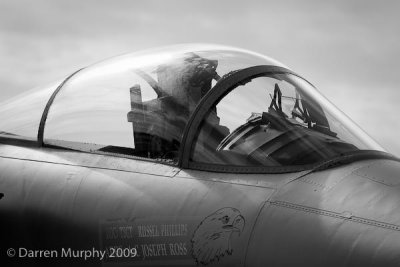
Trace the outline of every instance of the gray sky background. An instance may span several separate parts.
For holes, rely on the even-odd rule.
[[[400,130],[400,92],[399,88],[400,76],[400,16],[400,1],[279,1],[171,0],[147,1],[137,0],[0,0],[0,102],[34,87],[47,84],[70,74],[77,69],[115,55],[153,47],[179,43],[200,42],[223,44],[253,50],[277,59],[310,81],[326,96],[390,152],[400,156],[399,134]]]

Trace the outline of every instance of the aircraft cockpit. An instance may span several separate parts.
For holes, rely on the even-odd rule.
[[[130,88],[131,110],[128,114],[128,121],[132,123],[135,148],[133,153],[138,156],[153,158],[174,159],[178,157],[180,141],[189,118],[202,97],[211,89],[213,80],[218,81],[220,78],[216,71],[218,61],[206,59],[194,53],[186,53],[181,59],[158,66],[155,72],[156,80],[144,71],[138,69],[134,72],[149,84],[157,95],[154,99],[143,101],[141,85],[137,84]]]
[[[349,152],[358,150],[357,146],[339,138],[334,124],[329,122],[322,107],[303,89],[304,85],[298,77],[289,73],[264,73],[256,77],[238,82],[236,87],[217,103],[213,107],[201,124],[199,134],[195,142],[196,146],[191,157],[196,162],[204,162],[238,166],[279,166],[308,165]],[[225,127],[221,125],[215,126],[216,110]]]
[[[261,172],[287,172],[310,168],[326,160],[361,151],[385,151],[328,101],[308,82],[279,62],[256,53],[234,48],[214,45],[181,45],[172,47],[124,55],[101,62],[80,70],[63,80],[45,88],[4,103],[0,107],[0,138],[7,139],[29,140],[45,147],[64,148],[95,153],[157,161],[187,168],[216,171]]]

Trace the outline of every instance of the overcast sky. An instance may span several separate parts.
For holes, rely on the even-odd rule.
[[[148,48],[179,43],[200,42],[223,44],[253,50],[277,59],[313,83],[326,96],[390,152],[400,156],[400,143],[398,138],[400,130],[400,92],[399,88],[400,76],[400,50],[399,46],[400,32],[400,1],[243,1],[203,0],[199,1],[181,0],[138,1],[98,0],[0,0],[0,101],[42,84],[46,84],[66,76],[77,69],[112,56]]]

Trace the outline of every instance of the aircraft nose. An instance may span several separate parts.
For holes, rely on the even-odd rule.
[[[396,230],[398,225],[400,228],[400,163],[393,161],[375,161],[353,171],[346,180],[342,186],[340,186],[335,190],[338,194],[338,200],[345,206],[352,210],[356,216],[386,223],[394,226],[388,227]],[[351,190],[344,191],[341,199],[339,190],[347,184]]]
[[[364,229],[353,242],[354,246],[359,242],[359,246],[363,251],[367,251],[375,265],[390,266],[400,266],[400,163],[398,162],[385,160],[372,162],[352,172],[348,179],[346,179],[348,183],[353,183],[353,193],[347,197],[347,204],[345,198],[343,201],[348,210],[352,209],[353,216],[349,220],[359,225],[359,229]]]
[[[324,189],[320,191],[318,202],[315,206],[322,210],[320,221],[329,220],[328,224],[321,223],[321,228],[326,236],[334,238],[330,243],[336,252],[341,246],[346,256],[345,265],[355,265],[367,263],[372,266],[400,266],[400,163],[392,160],[372,160],[368,162],[360,162],[349,174],[340,173],[340,169],[334,169],[315,176],[316,178],[326,174],[331,177],[325,180]]]
[[[400,163],[392,160],[368,160],[312,173],[285,185],[268,202],[260,213],[248,251],[247,266],[261,266],[267,261],[276,266],[295,266],[300,263],[310,266],[400,266]]]

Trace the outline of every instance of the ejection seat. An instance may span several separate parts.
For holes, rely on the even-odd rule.
[[[181,138],[188,120],[201,98],[211,89],[212,83],[212,79],[220,79],[215,70],[218,63],[216,60],[208,60],[190,52],[185,58],[177,60],[170,64],[159,66],[156,71],[158,81],[156,81],[150,76],[139,69],[135,72],[150,85],[157,94],[157,98],[147,101],[142,101],[142,94],[140,84],[135,85],[130,89],[131,105],[131,110],[127,115],[129,122],[132,122],[135,147],[135,155],[142,157],[172,159],[176,158]]]

